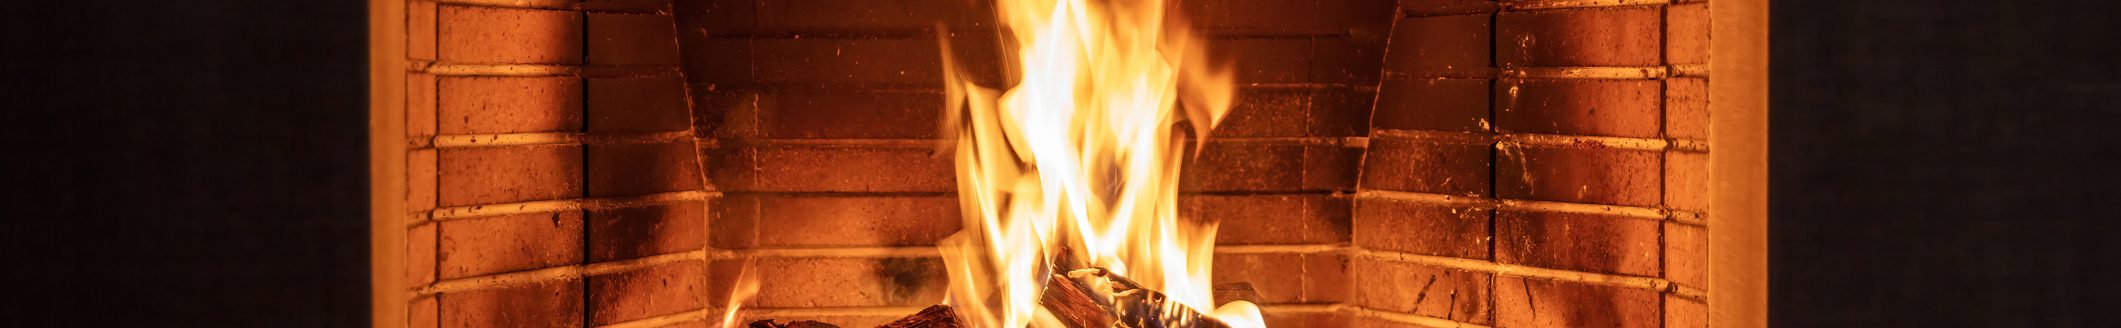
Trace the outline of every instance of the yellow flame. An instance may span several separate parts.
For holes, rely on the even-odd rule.
[[[1209,277],[1215,225],[1181,220],[1177,215],[1179,173],[1186,132],[1199,141],[1226,114],[1234,92],[1227,67],[1210,67],[1200,44],[1162,1],[1094,0],[999,0],[996,13],[1015,46],[1011,54],[1014,85],[1005,92],[978,86],[951,56],[947,37],[943,38],[948,114],[944,132],[954,136],[959,189],[967,229],[945,240],[941,246],[951,277],[949,301],[967,324],[976,327],[1056,326],[1037,304],[1056,251],[1066,249],[1087,265],[1106,268],[1163,293],[1173,302],[1205,312],[1213,308]],[[1261,327],[1257,307],[1243,301],[1210,313],[1240,327]]]
[[[734,328],[739,326],[738,317],[740,306],[758,293],[759,287],[759,279],[756,274],[756,270],[752,262],[745,261],[739,271],[739,275],[735,281],[728,299],[723,310],[723,316],[719,327],[726,328]]]

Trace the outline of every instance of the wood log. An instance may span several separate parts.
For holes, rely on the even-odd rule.
[[[878,326],[879,328],[963,328],[952,308],[946,305],[934,305],[916,313],[884,325]]]
[[[1105,301],[1105,296],[1092,292],[1091,287],[1060,274],[1051,275],[1041,298],[1041,305],[1069,328],[1102,328],[1113,327],[1117,322],[1109,302]]]
[[[753,321],[746,326],[749,328],[841,328],[835,325],[820,322],[816,321],[804,320],[793,321],[786,324],[780,324],[771,319]]]

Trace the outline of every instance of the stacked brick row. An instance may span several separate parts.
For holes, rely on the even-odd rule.
[[[409,327],[566,327],[599,326],[702,313],[706,305],[705,230],[713,193],[705,181],[690,130],[689,103],[679,69],[675,28],[667,1],[533,1],[413,0],[408,3],[407,135],[413,143],[408,159],[408,277]]]
[[[1654,1],[1524,1],[1404,0],[1392,34],[1353,215],[1353,285],[1362,286],[1349,304],[1357,308],[1474,325],[1506,327],[1696,327],[1705,325],[1706,167],[1706,3]],[[1368,318],[1354,318],[1370,326],[1398,326]]]

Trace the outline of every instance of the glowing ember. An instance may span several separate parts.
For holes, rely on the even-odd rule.
[[[1190,126],[1193,139],[1202,139],[1227,110],[1233,92],[1227,69],[1208,66],[1199,44],[1161,1],[1073,0],[1002,0],[996,5],[1001,22],[1015,42],[1013,87],[1004,92],[976,85],[951,57],[946,37],[944,47],[950,118],[943,129],[954,137],[959,188],[967,228],[942,243],[951,279],[949,301],[966,324],[976,327],[1062,326],[1039,304],[1040,294],[1055,269],[1050,261],[1063,250],[1086,265],[1105,268],[1166,295],[1168,302],[1209,313],[1234,327],[1262,327],[1256,305],[1239,301],[1214,309],[1209,280],[1215,225],[1182,221],[1176,214],[1180,159],[1187,149],[1180,126]]]

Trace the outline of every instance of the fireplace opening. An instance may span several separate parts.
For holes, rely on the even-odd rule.
[[[397,247],[378,269],[379,285],[397,298],[378,301],[379,325],[430,327],[712,326],[768,320],[868,327],[919,316],[954,295],[952,259],[938,248],[979,223],[965,204],[964,121],[947,110],[970,86],[1006,90],[1032,74],[1013,64],[1025,55],[993,0],[528,0],[409,0],[401,8],[403,38],[375,46],[404,53],[394,124],[378,125],[404,156],[378,162],[403,174],[400,197],[377,206],[405,229],[376,233]],[[1627,0],[1165,0],[1208,63],[1226,63],[1227,106],[1211,118],[1171,119],[1177,180],[1169,182],[1171,216],[1216,227],[1202,254],[1201,315],[1233,302],[1254,303],[1265,327],[1702,327],[1719,311],[1764,312],[1765,301],[1713,302],[1712,276],[1753,269],[1712,259],[1760,257],[1737,248],[1711,248],[1711,234],[1762,235],[1761,214],[1716,207],[1719,193],[1765,193],[1764,185],[1727,179],[1716,158],[1759,151],[1759,139],[1720,137],[1748,127],[1719,123],[1717,83],[1758,84],[1762,81],[1711,78],[1712,15],[1708,0]],[[1108,264],[1046,267],[1040,274],[1134,274]]]

